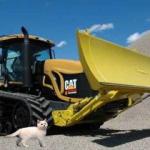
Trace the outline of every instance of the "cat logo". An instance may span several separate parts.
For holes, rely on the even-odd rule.
[[[77,79],[72,79],[70,80],[65,80],[65,95],[72,94],[76,94],[77,92]]]

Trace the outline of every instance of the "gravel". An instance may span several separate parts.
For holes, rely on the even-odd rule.
[[[44,148],[40,148],[37,141],[33,140],[29,141],[28,144],[30,145],[29,150],[42,150],[40,149],[49,150],[105,150],[109,149],[114,150],[125,150],[123,149],[132,150],[146,150],[150,149],[150,128],[149,130],[150,124],[150,110],[149,112],[150,104],[150,98],[147,98],[146,100],[130,109],[121,114],[117,117],[105,123],[99,130],[91,131],[87,131],[71,129],[60,131],[56,131],[49,135],[44,138],[45,147]],[[0,150],[10,150],[27,149],[22,147],[17,147],[15,143],[16,142],[16,138],[6,138],[1,136],[0,139]]]

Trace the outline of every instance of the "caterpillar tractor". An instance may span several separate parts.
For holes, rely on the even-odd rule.
[[[87,128],[97,129],[106,121],[117,116],[117,115],[142,101],[144,93],[150,92],[150,58],[131,50],[90,35],[87,31],[77,31],[77,41],[80,57],[80,61],[56,59],[53,47],[56,45],[53,42],[37,36],[29,35],[27,30],[22,26],[22,34],[0,36],[0,133],[9,133],[20,128],[35,125],[37,120],[46,118],[50,126],[67,127],[78,125],[82,125]]]

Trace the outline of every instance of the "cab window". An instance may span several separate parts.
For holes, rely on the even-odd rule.
[[[10,79],[10,80],[17,81],[22,81],[22,77],[24,76],[22,76],[23,66],[22,61],[20,55],[20,51],[18,50],[19,51],[9,50],[8,51],[6,63],[6,67],[8,75]]]

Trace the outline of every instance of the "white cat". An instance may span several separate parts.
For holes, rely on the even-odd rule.
[[[40,146],[43,147],[44,147],[42,140],[43,138],[46,134],[47,129],[48,125],[46,119],[42,121],[39,121],[38,119],[37,123],[37,127],[28,127],[20,129],[15,132],[11,134],[6,136],[7,137],[18,137],[17,142],[16,141],[17,146],[21,146],[21,143],[24,147],[28,147],[29,146],[25,143],[30,139],[33,139],[34,138],[38,140]]]

